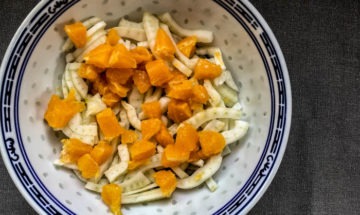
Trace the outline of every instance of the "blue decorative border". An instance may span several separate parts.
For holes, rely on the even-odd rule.
[[[240,1],[228,0],[223,1],[219,0],[213,0],[231,14],[244,28],[256,46],[263,61],[269,79],[271,96],[271,111],[269,135],[259,162],[252,174],[240,191],[226,204],[222,208],[214,213],[223,215],[228,214],[236,214],[241,212],[246,206],[250,204],[251,200],[255,198],[263,186],[270,174],[276,162],[282,143],[284,135],[284,131],[286,124],[286,114],[287,108],[286,91],[283,73],[279,59],[278,53],[276,53],[274,46],[267,33],[257,18],[245,4]],[[258,31],[260,38],[267,50],[268,55],[270,56],[272,67],[275,73],[278,92],[278,114],[277,123],[274,133],[273,131],[273,125],[275,95],[274,91],[270,68],[264,53],[260,45],[255,36],[249,28],[246,23],[250,24],[254,31]],[[271,142],[271,136],[273,132],[274,136],[273,142]]]
[[[19,101],[20,87],[24,73],[30,57],[37,44],[50,25],[54,23],[58,17],[68,9],[80,0],[58,0],[56,1],[49,1],[43,5],[19,34],[19,38],[8,58],[2,82],[0,99],[2,106],[0,115],[2,138],[6,148],[7,155],[16,175],[19,179],[23,187],[29,195],[46,214],[75,214],[70,210],[51,194],[40,180],[32,166],[25,151],[18,122],[19,120]],[[246,182],[239,192],[226,204],[214,214],[236,214],[241,212],[256,196],[268,178],[276,162],[281,147],[284,134],[284,130],[287,120],[286,115],[287,107],[286,92],[283,74],[278,55],[267,33],[257,18],[245,4],[240,1],[230,0],[213,0],[219,5],[231,14],[244,28],[255,44],[263,61],[268,77],[271,95],[271,105],[270,126],[266,143],[259,161],[251,176]],[[269,63],[257,39],[248,26],[248,25],[255,30],[263,30],[258,35],[266,48],[271,60],[271,65]],[[11,99],[13,99],[13,86],[17,72],[19,72],[15,90],[14,113],[13,111],[14,122],[11,121]],[[270,67],[271,66],[275,72],[277,88],[277,94],[275,94]],[[15,147],[16,143],[19,145],[20,152],[24,161],[22,161]],[[275,119],[275,107],[278,106],[278,118]],[[16,140],[14,140],[12,127],[15,128]],[[275,96],[278,95],[279,102],[275,104]],[[276,129],[274,130],[274,122],[276,122]],[[19,67],[20,61],[22,60],[20,70]],[[22,55],[27,48],[25,56]]]
[[[19,35],[17,42],[12,50],[4,73],[1,91],[0,100],[2,104],[1,113],[1,124],[2,138],[7,150],[8,157],[16,175],[29,195],[46,214],[75,214],[70,210],[51,194],[38,177],[29,161],[28,157],[25,151],[21,135],[18,121],[19,121],[18,113],[20,86],[28,61],[37,44],[50,25],[54,23],[58,17],[68,9],[80,0],[60,0],[56,1],[49,1],[42,6]],[[12,125],[11,118],[11,102],[12,96],[13,84],[17,71],[19,73],[15,91],[14,118],[14,125]],[[17,141],[22,157],[25,161],[20,160],[20,157],[14,145],[15,141],[12,136],[13,132],[12,129],[15,125],[16,142]],[[21,59],[22,61],[20,71],[18,67]],[[22,53],[28,48],[24,57]],[[24,168],[25,165],[28,169]]]

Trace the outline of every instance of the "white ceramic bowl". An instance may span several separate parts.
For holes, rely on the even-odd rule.
[[[215,45],[222,49],[227,66],[236,78],[240,91],[239,97],[244,109],[244,119],[250,123],[250,129],[246,137],[233,147],[233,153],[225,158],[221,168],[214,177],[220,186],[213,194],[204,187],[188,191],[176,191],[172,199],[124,207],[123,214],[235,214],[248,212],[263,194],[277,171],[286,147],[291,121],[291,90],[285,61],[275,37],[262,17],[248,1],[224,0],[205,1],[201,0],[172,0],[164,1],[128,0],[81,1],[75,0],[59,0],[55,1],[41,1],[31,12],[18,30],[8,49],[1,66],[1,153],[8,170],[18,189],[39,214],[104,214],[108,212],[107,208],[101,201],[100,197],[84,189],[82,184],[71,172],[53,167],[52,161],[58,157],[61,146],[53,131],[44,123],[43,116],[50,95],[55,91],[64,68],[64,57],[60,50],[64,40],[63,25],[73,19],[80,20],[95,15],[115,25],[121,17],[127,15],[129,19],[139,20],[144,11],[159,13],[170,11],[174,18],[183,26],[189,28],[201,28],[212,30],[215,35]]]

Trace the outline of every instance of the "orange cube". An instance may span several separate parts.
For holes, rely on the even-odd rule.
[[[117,44],[114,48],[113,52],[111,54],[109,61],[109,67],[112,68],[118,68],[122,69],[129,68],[135,68],[137,67],[136,60],[132,57],[130,53],[127,49],[123,44]]]
[[[142,94],[148,91],[148,90],[151,86],[150,80],[148,75],[147,72],[140,70],[135,70],[135,72],[133,76],[133,80],[135,85],[140,93]]]
[[[44,116],[45,119],[48,123],[50,127],[59,129],[65,127],[70,120],[75,114],[84,110],[85,109],[85,105],[81,102],[77,101],[75,97],[75,90],[71,89],[66,99],[61,99],[56,95],[52,95],[52,96],[48,104],[48,106]]]
[[[108,68],[105,73],[106,79],[109,82],[115,82],[123,85],[127,83],[129,80],[134,74],[134,70],[132,69],[126,69]]]
[[[191,152],[193,151],[197,151],[199,149],[199,145],[198,140],[199,142],[199,137],[196,129],[191,125],[187,123],[184,124],[184,125],[178,128],[175,144]]]
[[[144,140],[148,140],[154,136],[155,134],[159,132],[162,124],[162,122],[160,119],[156,118],[154,118],[150,119],[141,121],[141,129],[142,137]]]
[[[192,116],[192,112],[187,102],[173,99],[169,102],[168,107],[168,117],[172,120],[177,123],[179,123],[191,117]]]
[[[92,82],[93,82],[98,78],[99,74],[102,70],[92,65],[83,64],[82,63],[80,67],[77,71],[78,75],[82,78],[86,79]]]
[[[77,164],[78,168],[81,173],[82,177],[83,177],[86,179],[94,178],[98,176],[100,171],[98,163],[92,158],[90,154],[87,153],[79,158]]]
[[[162,192],[166,197],[170,197],[176,188],[177,182],[175,175],[171,171],[167,170],[161,170],[157,172],[153,175],[155,182],[160,188]]]
[[[172,80],[169,84],[167,90],[167,96],[176,99],[185,100],[189,99],[192,95],[193,85],[192,81],[188,80],[182,80],[180,81],[172,82]]]
[[[124,133],[125,130],[121,127],[114,113],[110,108],[106,108],[106,109],[97,114],[96,117],[97,121],[99,125],[100,129],[104,135],[107,140],[110,140]]]
[[[193,88],[192,93],[191,100],[198,103],[205,104],[208,100],[209,99],[209,95],[205,87],[201,85],[195,85]]]
[[[87,64],[90,64],[100,68],[107,68],[109,65],[109,60],[114,48],[110,45],[106,43],[98,46],[92,50],[84,56],[84,59]]]
[[[122,98],[126,97],[129,90],[130,89],[122,85],[117,82],[109,82],[108,85],[109,90],[113,93]]]
[[[81,48],[85,46],[87,41],[87,34],[86,36],[87,31],[86,27],[80,22],[76,22],[76,23],[65,25],[64,29],[66,33],[75,46],[77,48]]]
[[[80,157],[84,155],[85,154],[90,153],[92,149],[92,146],[84,143],[82,142],[78,139],[74,138],[69,138],[71,139],[63,139],[61,142],[63,143],[62,152],[61,150],[60,160],[65,163],[76,163]]]
[[[168,66],[166,64],[164,60],[159,59],[157,60],[148,62],[145,66],[150,80],[151,85],[156,86],[161,86],[165,84],[170,81],[173,77],[173,75],[170,71]]]
[[[197,41],[197,38],[194,36],[191,36],[187,37],[178,42],[177,45],[178,49],[188,58],[192,57],[195,52],[196,45]]]
[[[223,148],[224,148],[226,143],[224,138],[220,133],[213,131],[202,131],[198,133],[201,147],[201,151],[204,155],[208,157],[219,153],[222,152]]]
[[[222,70],[220,66],[209,61],[205,59],[201,58],[200,58],[197,63],[194,70],[194,76],[195,78],[200,80],[209,79],[213,79],[217,77],[221,74]]]
[[[133,143],[138,140],[138,136],[136,132],[132,130],[125,130],[125,131],[121,136],[121,143],[124,144],[128,144]]]
[[[178,145],[174,144],[168,144],[164,150],[163,155],[166,159],[167,160],[171,162],[180,162],[180,163],[188,161],[190,154],[190,152],[184,148]]]
[[[133,49],[130,50],[130,52],[131,56],[135,59],[137,64],[144,63],[142,62],[147,62],[152,60],[152,55],[147,48],[139,46],[138,46]]]
[[[158,101],[155,101],[151,102],[147,102],[141,105],[142,109],[146,117],[151,118],[161,118],[162,113],[161,110],[160,102]]]
[[[102,164],[111,157],[112,154],[114,149],[113,148],[107,141],[104,141],[102,140],[94,147],[90,154],[93,159],[100,165]]]
[[[174,140],[172,136],[169,132],[165,125],[163,123],[162,125],[159,132],[155,135],[155,139],[161,146],[165,147],[170,144],[174,144]]]
[[[154,55],[162,59],[167,60],[171,60],[174,58],[174,54],[176,50],[175,47],[170,38],[167,34],[163,29],[159,28],[156,36],[154,48],[153,53],[154,51]]]
[[[114,29],[110,29],[108,32],[106,40],[107,43],[113,46],[116,46],[114,45],[118,44],[119,39],[120,41],[120,36],[119,36],[117,31]]]
[[[121,215],[121,204],[122,190],[121,186],[120,186],[116,184],[107,184],[102,187],[101,195],[102,199],[106,205],[110,208],[111,212],[115,215]]]
[[[136,161],[143,160],[149,158],[153,155],[155,154],[155,148],[156,148],[155,144],[147,140],[143,140],[145,139],[137,141],[134,144],[130,146],[129,150],[131,157],[132,160]]]
[[[147,164],[149,162],[149,158],[145,158],[147,159],[139,160],[132,160],[128,161],[128,170],[134,170],[143,165]]]
[[[113,93],[110,89],[109,91],[109,87],[106,87],[106,89],[103,95],[102,96],[102,100],[108,107],[112,107],[116,104],[121,100],[121,96],[120,98],[117,94]]]

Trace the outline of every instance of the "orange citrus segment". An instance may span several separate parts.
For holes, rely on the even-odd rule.
[[[64,29],[66,33],[69,37],[70,39],[76,47],[76,48],[80,48],[84,47],[87,41],[87,37],[86,32],[87,30],[85,26],[80,22],[76,22],[76,23],[65,25]]]

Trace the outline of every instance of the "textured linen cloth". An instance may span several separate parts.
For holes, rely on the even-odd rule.
[[[360,214],[360,113],[360,0],[337,0],[329,1],[319,0],[313,1],[251,0],[254,5],[264,17],[276,36],[284,54],[287,64],[291,81],[293,102],[293,116],[290,136],[287,149],[278,172],[273,181],[264,195],[249,214]],[[37,1],[33,0],[2,0],[0,4],[0,60],[4,55],[7,47],[16,30],[31,9],[36,5]],[[1,159],[0,164],[0,214],[13,215],[36,214],[17,190]]]

